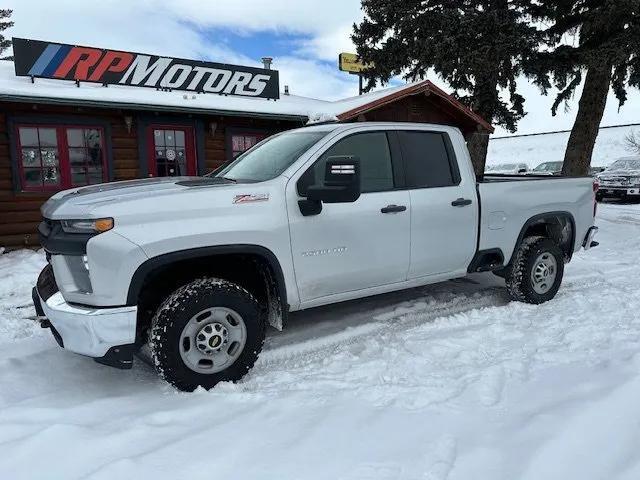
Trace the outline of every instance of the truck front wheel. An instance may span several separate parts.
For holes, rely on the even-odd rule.
[[[180,390],[192,391],[199,386],[208,389],[223,381],[236,381],[242,378],[253,366],[262,348],[265,336],[265,321],[255,298],[244,288],[225,280],[210,278],[201,278],[181,287],[171,294],[158,309],[152,320],[149,346],[153,363],[160,376]]]
[[[551,239],[543,237],[526,237],[518,248],[514,261],[507,269],[505,278],[507,289],[511,298],[517,301],[535,304],[539,304],[551,300],[556,294],[561,284],[564,270],[564,260],[562,251]]]

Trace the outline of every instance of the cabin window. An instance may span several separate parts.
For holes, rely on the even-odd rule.
[[[268,136],[264,134],[248,133],[235,133],[231,135],[231,143],[232,157],[234,158],[245,151],[249,149],[262,140]]]
[[[17,157],[22,191],[52,191],[99,183],[107,181],[103,129],[99,127],[85,126],[36,125],[17,125]]]

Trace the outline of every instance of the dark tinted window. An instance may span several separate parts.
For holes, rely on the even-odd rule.
[[[324,178],[326,161],[329,157],[338,156],[355,156],[360,159],[361,169],[361,184],[363,193],[391,190],[394,188],[393,172],[390,151],[386,134],[382,132],[372,132],[352,135],[341,140],[327,150],[318,160],[311,169],[304,174],[298,185],[299,194],[304,195],[308,186],[315,184],[322,184]]]
[[[405,171],[407,188],[437,187],[450,186],[455,184],[446,146],[444,135],[440,133],[411,131],[400,131],[398,134],[405,164]]]

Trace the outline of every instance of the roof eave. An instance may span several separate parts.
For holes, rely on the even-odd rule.
[[[154,111],[176,113],[185,113],[243,117],[251,116],[257,118],[307,122],[308,115],[286,114],[246,111],[216,109],[199,107],[184,107],[165,105],[143,104],[131,102],[110,102],[82,99],[66,99],[19,95],[5,94],[0,94],[0,101],[10,101],[22,103],[37,103],[54,105],[90,107],[109,109],[141,110],[148,111]]]
[[[473,120],[477,124],[490,133],[494,133],[494,127],[480,116],[443,91],[428,80],[427,80],[390,95],[352,109],[337,115],[338,121],[347,121],[357,117],[362,114],[410,96],[426,92],[433,93],[448,103],[454,108]]]

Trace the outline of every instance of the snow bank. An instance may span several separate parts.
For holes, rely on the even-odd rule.
[[[339,120],[335,115],[322,112],[310,112],[308,116],[308,120],[307,125],[311,125],[319,123],[330,122],[336,122]]]
[[[51,337],[26,328],[21,335],[8,334],[28,312],[24,306],[43,257],[30,251],[0,256],[0,329],[4,332],[0,352],[0,477],[14,480],[38,478],[91,479],[126,478],[173,479],[177,478],[306,479],[488,479],[495,480],[534,479],[640,479],[640,454],[637,449],[640,418],[640,281],[637,272],[640,261],[640,206],[601,205],[598,220],[601,246],[588,252],[579,252],[567,267],[565,281],[555,301],[538,306],[509,302],[499,278],[488,274],[293,315],[288,329],[270,334],[258,364],[241,384],[223,384],[210,392],[178,393],[160,381],[151,369],[138,361],[131,371],[114,370],[58,348]]]
[[[503,163],[524,162],[532,168],[544,162],[553,161],[563,161],[567,143],[569,138],[569,132],[517,137],[503,137],[490,140],[486,164],[491,165]],[[592,160],[592,166],[607,166],[620,157],[629,156],[630,152],[625,148],[625,136],[632,131],[640,132],[640,127],[617,127],[601,129],[595,145]]]
[[[0,252],[0,345],[4,342],[33,335],[39,329],[34,322],[24,321],[26,317],[34,316],[31,295],[31,290],[39,273],[46,263],[43,251],[36,252],[29,249],[5,253]]]

